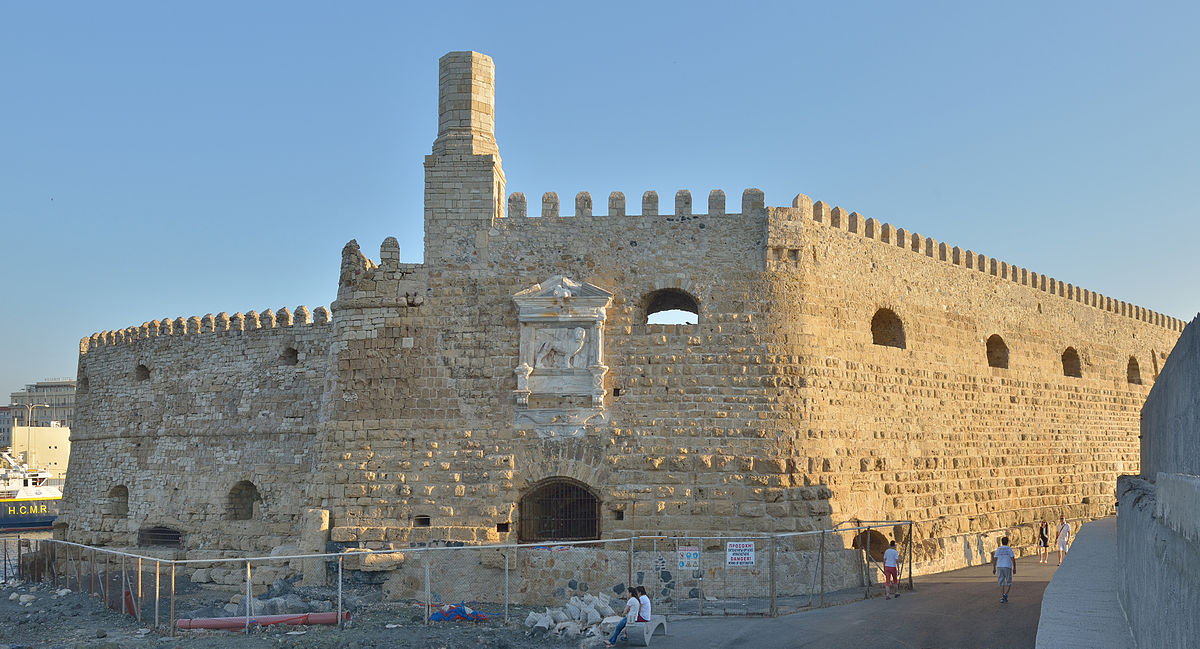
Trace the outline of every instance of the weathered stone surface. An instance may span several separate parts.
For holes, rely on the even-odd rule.
[[[107,331],[81,341],[76,420],[62,522],[71,540],[133,545],[139,529],[164,526],[181,532],[185,554],[215,549],[232,555],[259,553],[293,542],[306,552],[348,547],[381,548],[433,542],[484,544],[520,539],[522,498],[551,478],[581,485],[599,501],[597,532],[602,537],[796,532],[824,529],[847,520],[912,519],[917,573],[981,562],[1000,535],[1009,535],[1019,550],[1034,543],[1033,524],[1042,518],[1092,519],[1109,511],[1116,475],[1138,471],[1138,410],[1182,328],[1178,321],[852,213],[798,195],[790,207],[770,207],[759,189],[743,191],[741,214],[726,213],[724,193],[710,195],[709,214],[692,214],[690,195],[679,194],[675,214],[659,214],[657,193],[643,195],[643,216],[506,217],[505,180],[495,139],[492,60],[478,53],[453,53],[442,60],[442,121],[426,170],[424,263],[402,263],[396,241],[384,242],[376,264],[352,241],[344,247],[333,312],[296,307],[289,327],[284,309],[233,315],[227,329],[195,318],[166,319],[158,337],[131,338]],[[550,554],[509,556],[519,574],[514,597],[543,598],[550,589],[608,591],[627,580],[627,547],[589,548],[568,568]],[[559,276],[612,294],[608,306],[553,336],[537,338],[513,297]],[[503,571],[503,555],[493,552],[455,566],[441,565],[445,601],[475,598],[470,579]],[[829,538],[829,583],[857,577],[849,534]],[[423,597],[422,574],[407,561],[385,583],[390,597]],[[648,315],[662,305],[695,308],[696,324],[648,324]],[[813,547],[800,539],[778,559],[797,575],[811,565]],[[546,391],[520,390],[522,362],[529,359],[530,377],[558,372]],[[118,486],[128,488],[128,514],[106,505]],[[305,584],[322,582],[326,563],[305,563]],[[238,571],[213,568],[207,576],[216,583],[238,583]],[[1079,377],[1063,375],[1068,348],[1078,357]],[[885,309],[900,329],[871,330]],[[150,379],[135,382],[132,370],[141,363],[156,368]],[[656,559],[647,552],[635,564],[650,569]],[[676,589],[671,578],[651,586]]]

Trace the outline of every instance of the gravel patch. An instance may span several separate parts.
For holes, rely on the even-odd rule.
[[[352,620],[341,630],[331,626],[273,626],[253,629],[249,635],[240,632],[203,630],[178,631],[176,637],[152,632],[144,607],[142,624],[132,617],[106,608],[100,600],[85,593],[53,589],[46,586],[9,583],[0,588],[0,648],[80,649],[239,649],[243,648],[306,649],[379,649],[399,647],[427,647],[433,649],[543,649],[584,648],[598,646],[593,640],[564,640],[526,629],[521,622],[535,609],[512,607],[508,625],[497,618],[482,622],[460,621],[424,624],[422,608],[409,604],[382,601],[377,588],[365,587],[347,589],[344,600]],[[232,603],[220,593],[196,588],[177,595],[176,609],[179,617],[231,616],[225,607]],[[336,600],[336,591],[279,587],[255,600],[260,602],[275,600],[270,606],[285,608],[299,600],[309,603]],[[165,609],[160,620],[164,630],[168,629]],[[491,612],[485,603],[477,609]]]

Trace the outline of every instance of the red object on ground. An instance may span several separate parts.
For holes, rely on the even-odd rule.
[[[124,592],[125,613],[137,618],[137,611],[133,599],[132,592],[127,590]]]
[[[333,612],[322,612],[318,613],[310,613],[279,615],[250,616],[250,625],[266,626],[279,624],[300,625],[306,625],[325,624],[330,625],[338,623],[337,614]],[[175,622],[178,629],[241,629],[246,627],[246,616],[232,617],[180,619]],[[342,619],[348,621],[350,617],[350,612],[344,612]]]

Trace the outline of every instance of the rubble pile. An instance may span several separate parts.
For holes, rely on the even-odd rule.
[[[572,596],[564,606],[553,608],[546,608],[544,613],[530,612],[525,621],[525,626],[536,632],[567,639],[581,638],[603,640],[611,633],[622,618],[618,612],[614,610],[611,598],[604,594],[597,596],[586,594],[582,597]]]

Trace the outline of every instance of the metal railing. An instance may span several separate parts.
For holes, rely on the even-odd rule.
[[[255,594],[270,594],[280,578],[293,581],[301,574],[331,595],[319,603],[336,612],[336,624],[341,628],[348,607],[344,587],[379,583],[388,599],[411,603],[429,624],[441,605],[462,603],[499,621],[518,619],[534,607],[564,605],[572,595],[605,594],[618,615],[628,586],[644,586],[657,612],[678,615],[777,615],[868,597],[879,587],[878,538],[896,537],[908,588],[912,589],[912,521],[874,521],[840,525],[828,530],[767,535],[727,536],[644,536],[548,544],[517,544],[372,550],[351,548],[335,553],[178,559],[164,558],[46,538],[2,538],[4,581],[12,577],[90,593],[110,608],[149,622],[150,629],[175,635],[180,620],[177,609],[181,577],[188,591],[194,582],[232,595],[228,617],[244,617],[243,630],[249,633],[271,602]]]

